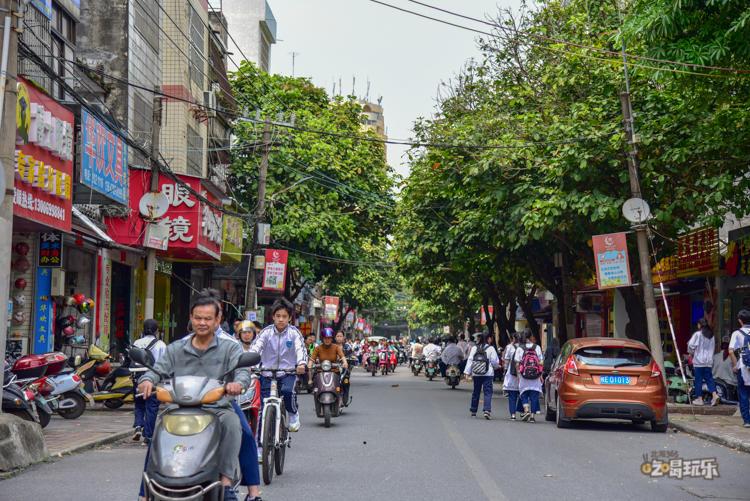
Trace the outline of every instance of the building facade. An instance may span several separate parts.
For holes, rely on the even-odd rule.
[[[266,72],[270,72],[271,62],[271,46],[277,42],[277,23],[270,6],[266,0],[214,0],[214,3],[220,3],[231,28],[231,34],[239,47],[239,51],[250,60]]]

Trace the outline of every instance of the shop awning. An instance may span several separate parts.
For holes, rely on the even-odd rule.
[[[74,220],[80,221],[85,229],[89,232],[97,239],[104,243],[107,248],[117,248],[141,255],[145,255],[144,251],[124,245],[118,243],[114,240],[97,225],[87,216],[74,206],[72,208]]]

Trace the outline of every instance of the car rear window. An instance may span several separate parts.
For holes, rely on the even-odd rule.
[[[582,348],[575,352],[576,359],[582,363],[587,365],[609,367],[635,367],[648,365],[651,361],[651,357],[649,352],[642,349],[627,347],[587,347]]]

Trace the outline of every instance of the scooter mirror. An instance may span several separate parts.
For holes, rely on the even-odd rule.
[[[237,364],[236,368],[240,368],[249,367],[256,365],[261,361],[261,357],[258,353],[250,352],[244,352],[240,357]]]
[[[149,368],[153,369],[154,362],[154,358],[151,352],[137,347],[131,347],[129,350],[129,355],[132,361]]]

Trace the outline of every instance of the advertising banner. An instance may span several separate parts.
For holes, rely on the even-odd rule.
[[[50,231],[52,232],[44,232],[40,233],[39,243],[38,262],[38,267],[53,267],[58,268],[62,267],[63,257],[63,234],[59,232]]]
[[[615,233],[613,234],[597,235],[593,237],[593,248],[596,267],[598,289],[604,289],[631,286],[631,281],[627,246],[626,233]]]
[[[48,268],[40,268],[37,274],[35,291],[34,320],[34,334],[33,353],[38,354],[50,352],[53,348],[54,336],[53,325],[54,317],[53,302],[51,296],[51,277],[52,271]]]
[[[715,274],[719,269],[719,235],[717,229],[708,227],[699,229],[678,238],[678,251],[677,255],[678,261],[677,278],[683,278]]]
[[[339,297],[335,296],[323,296],[324,306],[324,317],[328,320],[335,321],[338,313],[339,303]]]
[[[288,256],[288,251],[275,249],[266,249],[265,254],[265,268],[263,276],[263,290],[283,293],[285,286],[286,271]]]
[[[128,147],[124,140],[86,110],[81,108],[81,149],[80,180],[82,184],[117,202],[127,206],[129,197],[128,168]]]

